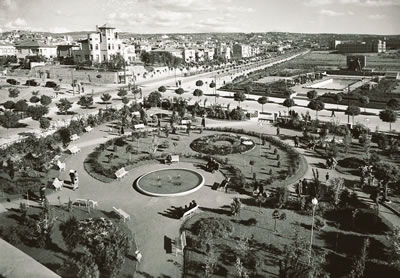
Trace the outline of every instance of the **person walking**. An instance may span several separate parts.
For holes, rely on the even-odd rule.
[[[331,117],[336,117],[335,112],[336,111],[332,110]]]
[[[78,173],[75,169],[74,173],[74,177],[73,188],[74,191],[79,188],[79,184]]]
[[[295,147],[298,147],[299,145],[299,139],[297,135],[296,135],[294,139],[294,143]]]
[[[201,121],[201,125],[204,129],[206,127],[205,118],[205,116],[203,116]]]
[[[69,173],[70,181],[71,179],[71,184],[73,185],[75,181],[75,170],[71,169]]]
[[[329,174],[329,172],[327,172],[325,178],[326,176],[326,181],[328,181],[330,177]]]
[[[276,133],[278,137],[280,134],[280,130],[279,125],[276,130]]]

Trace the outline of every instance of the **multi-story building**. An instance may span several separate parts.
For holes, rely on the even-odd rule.
[[[57,57],[60,58],[72,58],[73,56],[73,51],[80,50],[79,45],[73,44],[59,44],[61,45],[57,45]]]
[[[250,57],[252,56],[252,47],[248,45],[244,44],[238,44],[238,43],[233,45],[233,57],[234,59],[238,59]]]
[[[226,60],[230,60],[232,58],[231,51],[231,47],[229,46],[225,43],[219,43],[215,49],[215,53],[214,56],[219,57],[221,57],[225,59]]]
[[[16,50],[16,54],[17,58],[21,58],[23,59],[27,56],[43,56],[49,59],[55,58],[57,55],[57,47],[49,44],[45,41],[32,40],[28,40],[20,43],[15,46]]]
[[[379,40],[373,39],[375,40],[357,41],[345,41],[347,42],[339,41],[334,41],[330,43],[330,48],[334,50],[336,50],[341,53],[379,53],[386,52],[386,42],[381,40]]]
[[[184,61],[187,63],[194,62],[196,61],[196,50],[194,49],[184,49],[183,52]]]
[[[171,48],[167,48],[163,49],[159,48],[160,49],[155,49],[150,52],[152,52],[156,53],[167,52],[171,54],[172,56],[183,59],[183,51],[180,49]]]
[[[0,41],[0,56],[15,56],[16,54],[16,49],[12,44],[6,43],[1,43]]]
[[[120,40],[118,32],[116,32],[114,27],[111,27],[106,25],[100,26],[101,27],[96,26],[96,32],[88,34],[86,39],[79,41],[80,45],[80,49],[73,52],[74,62],[92,61],[100,63],[102,62],[111,60],[113,56],[118,54],[122,56],[127,61],[131,60],[134,55],[131,50],[127,51],[124,51],[126,45],[123,44],[122,40]],[[128,51],[130,53],[127,57]]]

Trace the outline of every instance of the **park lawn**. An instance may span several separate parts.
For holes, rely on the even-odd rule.
[[[289,68],[310,68],[310,69],[314,66],[329,66],[346,67],[346,54],[330,53],[333,51],[313,51],[303,56],[297,57],[288,63],[287,66]],[[377,70],[381,70],[400,71],[400,60],[396,54],[388,54],[366,53],[352,53],[348,55],[365,55],[367,60],[366,68],[373,68]]]
[[[69,217],[74,216],[79,220],[87,219],[88,218],[101,217],[110,218],[110,214],[99,210],[91,209],[89,214],[85,207],[74,207],[71,213],[64,208],[57,206],[50,206],[53,210],[53,214],[57,219],[52,231],[52,242],[50,246],[46,248],[40,248],[29,246],[23,243],[17,244],[16,247],[58,274],[63,277],[72,277],[66,264],[71,255],[68,252],[59,228],[60,224],[68,219]],[[7,212],[0,214],[0,229],[4,231],[8,227],[15,225],[20,225],[20,214],[19,210],[13,209]],[[119,277],[126,277],[132,274],[136,268],[136,262],[131,259],[125,258],[125,261],[118,276]],[[133,255],[136,248],[132,233],[126,225],[115,219],[111,218],[114,223],[118,225],[121,230],[131,239],[132,245],[129,255]],[[28,207],[28,217],[33,217],[41,211],[41,207]]]
[[[240,251],[238,247],[238,239],[244,236],[250,239],[253,235],[254,239],[249,252],[255,259],[256,263],[252,263],[252,268],[247,265],[248,272],[258,274],[250,277],[270,277],[277,276],[279,272],[279,260],[285,245],[291,245],[293,237],[296,233],[309,243],[311,224],[312,220],[310,216],[301,215],[294,211],[284,209],[278,210],[286,215],[286,220],[277,220],[277,227],[278,232],[274,233],[274,221],[271,216],[274,209],[254,206],[255,202],[249,199],[247,201],[242,199],[242,203],[249,204],[243,207],[239,216],[230,216],[230,209],[225,207],[218,209],[208,209],[194,216],[183,224],[182,230],[186,230],[188,241],[188,247],[185,252],[185,277],[204,277],[204,263],[208,254],[200,253],[194,249],[190,245],[195,237],[190,231],[191,225],[201,218],[211,217],[228,219],[233,225],[233,233],[226,239],[220,238],[213,240],[214,251],[217,255],[218,266],[216,273],[211,277],[232,277],[236,275],[235,263]],[[314,249],[327,251],[327,269],[333,277],[342,277],[350,271],[352,256],[358,255],[365,237],[370,238],[369,259],[367,263],[368,275],[365,277],[372,277],[381,271],[385,277],[396,277],[399,273],[392,269],[382,270],[382,261],[387,261],[386,248],[388,243],[385,234],[387,227],[385,223],[378,221],[373,234],[361,233],[346,229],[336,229],[333,222],[329,222],[322,230],[314,230],[314,236],[313,245]],[[361,220],[363,225],[371,225],[371,217],[365,217]],[[251,218],[255,218],[257,222],[254,226],[249,226],[245,221]],[[245,259],[241,255],[242,263]],[[380,259],[380,263],[375,262]]]
[[[164,141],[168,142],[168,147],[164,148],[159,147],[153,158],[149,159],[151,153],[153,137],[150,135],[146,138],[139,138],[139,144],[136,138],[133,142],[131,137],[125,139],[125,146],[117,146],[117,150],[115,153],[112,146],[107,147],[105,151],[101,152],[97,162],[102,163],[104,168],[109,168],[124,164],[132,165],[125,168],[129,170],[134,167],[148,163],[161,163],[161,158],[165,158],[167,154],[180,154],[180,161],[192,160],[191,156],[199,154],[190,148],[191,142],[200,137],[221,133],[228,134],[227,132],[207,131],[200,132],[196,130],[189,135],[182,131],[177,131],[177,134],[170,134],[168,139],[163,132],[157,140],[160,145]],[[253,180],[253,173],[256,173],[257,179],[265,180],[272,176],[280,176],[287,172],[291,163],[287,152],[267,142],[265,146],[261,146],[261,157],[260,154],[260,142],[259,138],[245,135],[255,142],[255,147],[251,150],[241,154],[232,154],[224,156],[220,155],[213,156],[223,159],[228,158],[228,164],[240,168],[243,174],[249,182]],[[85,163],[86,170],[94,177],[104,182],[110,182],[114,180],[99,173],[94,173],[91,168],[89,163]],[[301,163],[297,172],[289,179],[293,182],[304,174],[307,166]],[[134,151],[130,154],[126,152],[127,144],[132,144]],[[250,164],[250,161],[255,162],[252,168]],[[276,148],[278,154],[273,154]],[[111,153],[113,158],[109,160]],[[278,168],[278,160],[281,164]],[[276,158],[279,153],[279,160]]]

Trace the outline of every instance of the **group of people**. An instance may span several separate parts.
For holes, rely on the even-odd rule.
[[[223,188],[225,193],[227,193],[230,180],[231,179],[227,177],[221,182],[220,187],[221,188]]]
[[[338,162],[337,161],[334,157],[331,157],[327,159],[326,163],[326,167],[331,170],[335,169]]]
[[[78,173],[76,170],[71,169],[69,173],[70,178],[72,186],[74,191],[79,188],[79,184]]]
[[[196,207],[197,205],[196,201],[194,200],[193,200],[188,204],[190,205],[186,205],[182,208],[181,206],[180,209],[180,216],[182,217],[184,214],[185,213],[190,210]]]
[[[207,171],[209,171],[213,173],[214,173],[214,172],[219,170],[220,165],[215,159],[211,158],[208,162],[206,166]]]

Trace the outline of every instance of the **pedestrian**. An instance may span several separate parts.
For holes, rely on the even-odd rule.
[[[71,184],[73,185],[75,181],[75,172],[72,168],[69,173],[70,181],[71,179]]]
[[[299,145],[299,139],[297,135],[296,135],[294,139],[295,148],[296,147],[300,146]]]
[[[142,255],[140,251],[138,250],[135,251],[135,256],[138,263],[140,263],[143,256]]]
[[[279,125],[276,130],[276,133],[278,137],[280,134],[280,130]]]
[[[169,136],[169,131],[168,127],[165,128],[165,133],[167,139]]]
[[[327,172],[325,178],[326,176],[326,181],[330,180],[329,179],[329,172]]]
[[[206,126],[205,120],[205,116],[202,117],[201,125],[204,129]]]
[[[82,88],[82,93],[84,93],[84,87],[82,85],[81,90]]]
[[[79,188],[79,184],[78,173],[75,169],[74,173],[74,177],[73,188],[74,191]]]
[[[331,117],[337,117],[335,115],[335,111],[333,110],[332,109]]]
[[[296,192],[299,198],[301,197],[302,193],[302,180],[300,179],[297,185],[297,187]]]
[[[121,126],[121,135],[124,135],[124,128],[125,127]]]

